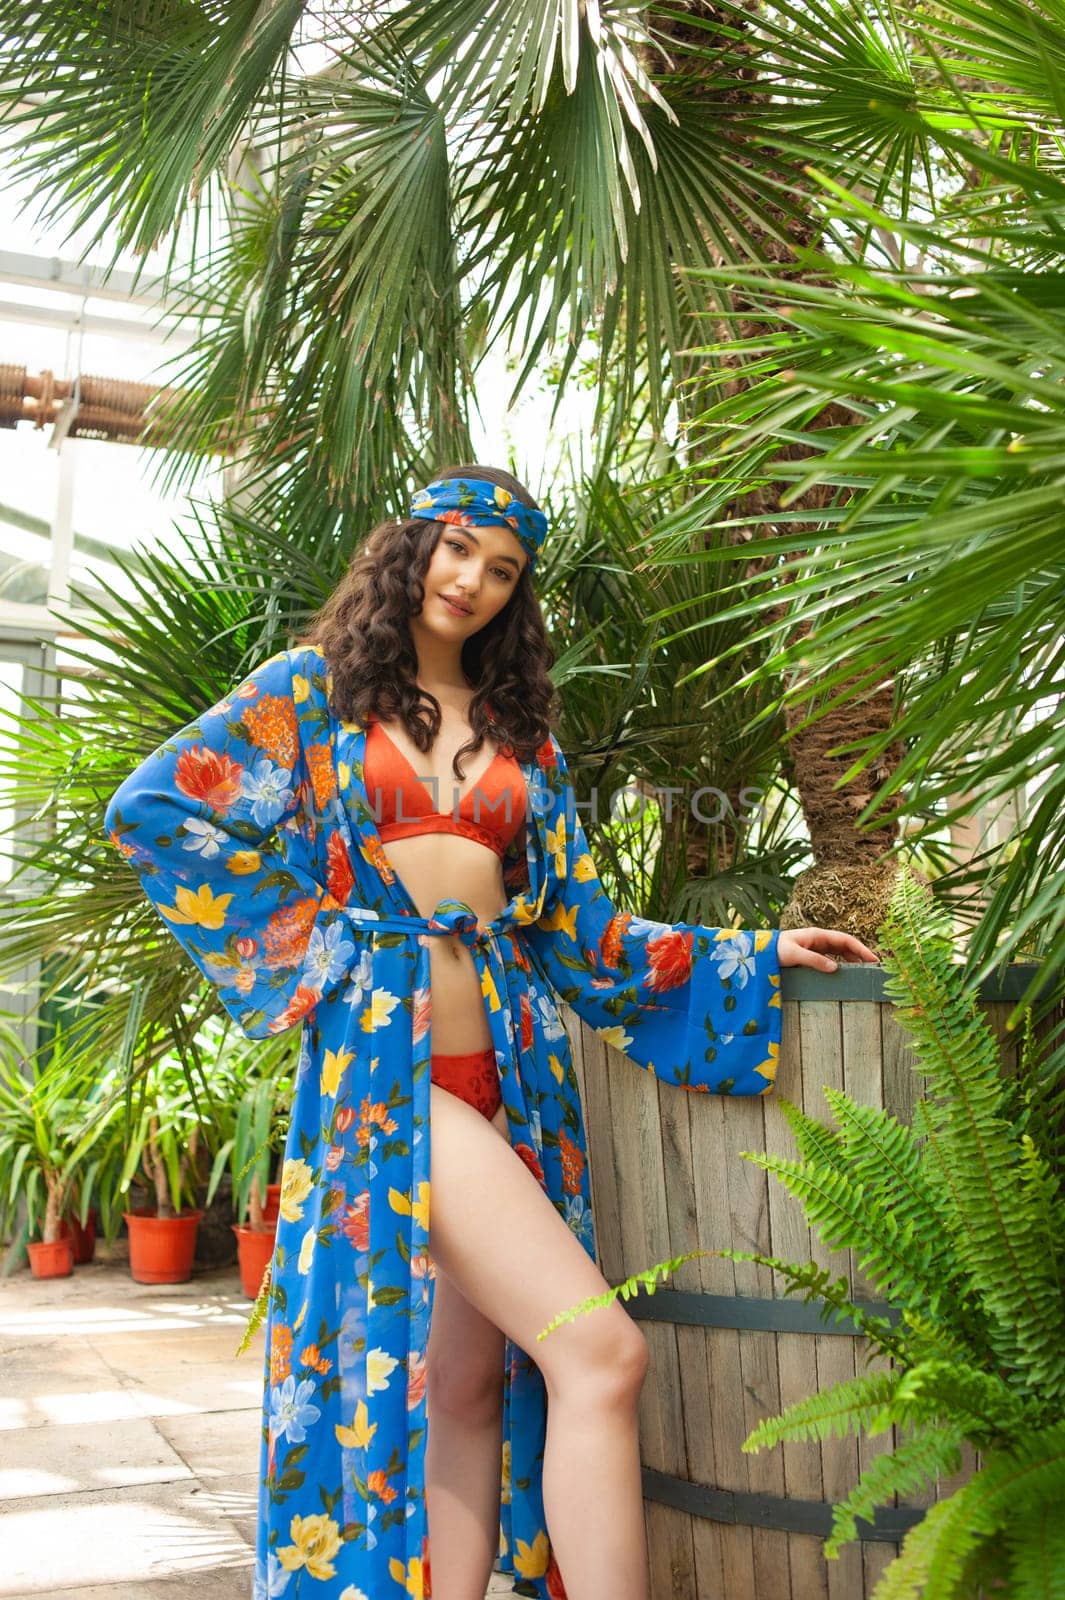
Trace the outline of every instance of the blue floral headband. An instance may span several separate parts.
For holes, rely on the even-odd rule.
[[[512,496],[509,491],[488,481],[471,478],[436,480],[414,495],[408,512],[411,517],[452,523],[461,526],[485,526],[502,522],[511,528],[527,553],[529,564],[532,568],[547,530],[547,518],[541,510],[527,506]]]

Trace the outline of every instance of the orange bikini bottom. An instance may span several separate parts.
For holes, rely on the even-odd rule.
[[[458,1096],[491,1120],[503,1102],[493,1046],[484,1050],[457,1054],[445,1054],[434,1051],[431,1055],[431,1082]]]

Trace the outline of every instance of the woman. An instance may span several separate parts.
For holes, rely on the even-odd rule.
[[[836,930],[752,931],[656,923],[615,911],[597,879],[562,752],[549,725],[551,655],[531,577],[547,521],[523,486],[502,470],[460,464],[414,495],[407,518],[375,527],[304,639],[264,662],[219,703],[149,756],[110,799],[105,825],[153,903],[249,1038],[303,1024],[268,1311],[256,1598],[481,1600],[497,1553],[520,1594],[576,1600],[646,1600],[648,1591],[636,1406],[648,1362],[645,1339],[618,1301],[536,1338],[557,1313],[608,1288],[596,1266],[580,1099],[557,996],[642,1067],[691,1092],[767,1093],[780,1040],[779,966],[835,967],[822,950],[875,961],[860,942]]]

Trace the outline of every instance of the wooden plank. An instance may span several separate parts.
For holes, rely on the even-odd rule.
[[[823,1553],[823,1541],[819,1535],[792,1533],[788,1540],[788,1554],[791,1577],[792,1600],[828,1600],[828,1564]],[[808,1498],[820,1498],[819,1494]]]
[[[878,1540],[864,1542],[862,1550],[865,1588],[865,1596],[872,1596],[878,1583],[896,1558],[900,1548],[898,1544]]]
[[[693,1094],[663,1083],[658,1086],[670,1258],[701,1247],[689,1107]],[[715,1485],[711,1421],[711,1400],[706,1357],[706,1337],[703,1329],[678,1324],[676,1332],[679,1363],[681,1402],[684,1417],[685,1461],[681,1475],[696,1484]],[[717,1526],[709,1518],[691,1517],[693,1594],[701,1600],[714,1600],[724,1595],[721,1542]],[[668,1281],[676,1288],[698,1292],[701,1286],[699,1259],[682,1264]]]
[[[769,1178],[762,1167],[743,1157],[743,1152],[763,1152],[765,1147],[764,1097],[738,1097],[724,1102],[726,1173],[733,1246],[740,1250],[767,1253],[770,1247],[769,1208]],[[738,1333],[745,1437],[767,1417],[775,1415],[781,1410],[775,1334],[744,1329]],[[783,1496],[784,1490],[782,1447],[778,1445],[746,1455],[750,1490]],[[752,1534],[756,1594],[770,1593],[780,1582],[779,1538],[757,1527]],[[735,1264],[736,1293],[773,1297],[773,1270],[755,1262],[739,1262]]]
[[[794,1162],[801,1155],[789,1123],[774,1102],[781,1095],[795,1106],[802,1106],[802,1060],[798,1001],[784,1001],[781,1053],[774,1094],[766,1098],[765,1153]],[[802,1207],[778,1179],[769,1180],[770,1254],[802,1265],[812,1258],[810,1230]],[[777,1362],[781,1410],[807,1398],[817,1386],[812,1340],[808,1334],[779,1334],[777,1340]],[[792,1535],[787,1542],[792,1600],[828,1600],[827,1573],[820,1538]],[[823,1497],[820,1447],[816,1441],[788,1441],[781,1445],[786,1497],[817,1501]],[[774,1295],[785,1299],[783,1274],[772,1272]]]
[[[1001,1071],[1004,1078],[1015,1077],[1017,1069],[1019,1050],[1023,1040],[1023,1029],[1019,1027],[1012,1031],[1007,1029],[1006,1022],[1013,1008],[1011,1002],[982,1002],[980,1008],[995,1037],[999,1050]]]
[[[902,1124],[912,1128],[914,1104],[923,1096],[923,1080],[914,1069],[917,1058],[908,1034],[903,1027],[893,1005],[882,1005],[880,1009],[883,1081],[885,1106]],[[925,1508],[935,1501],[934,1484],[911,1493],[902,1500],[895,1496],[897,1504],[913,1508]],[[904,1441],[905,1431],[894,1425],[891,1431],[892,1449],[897,1449]]]
[[[977,1467],[977,1454],[975,1447],[966,1442],[960,1448],[960,1466],[956,1473],[941,1477],[937,1480],[935,1498],[940,1501],[948,1498],[971,1478]]]
[[[608,1047],[608,1070],[612,1134],[619,1208],[623,1219],[622,1270],[625,1276],[668,1257],[668,1225],[664,1220],[664,1188],[656,1079],[619,1052]],[[683,1469],[684,1432],[675,1328],[669,1323],[644,1322],[641,1326],[650,1354],[650,1368],[639,1399],[641,1461],[648,1466],[673,1473]],[[673,1544],[679,1522],[660,1503],[644,1502],[653,1600],[674,1600],[670,1590],[674,1571],[684,1566],[690,1575],[694,1563],[689,1529],[684,1550]],[[664,1241],[664,1250],[656,1250],[657,1241]]]
[[[746,1434],[741,1390],[742,1380],[737,1329],[702,1329],[710,1400],[709,1421],[713,1474],[707,1481],[720,1488],[748,1490],[748,1458],[740,1449]],[[689,1114],[693,1172],[696,1176],[696,1205],[698,1234],[706,1251],[732,1247],[726,1168],[726,1105],[720,1096],[689,1093]],[[728,1598],[755,1593],[752,1531],[745,1526],[730,1524],[710,1524],[716,1531],[721,1567],[722,1594]],[[700,1288],[705,1292],[729,1295],[737,1293],[734,1266],[730,1260],[711,1254],[692,1264],[698,1268]]]
[[[660,1549],[672,1552],[669,1566],[662,1566],[653,1575],[651,1600],[703,1600],[707,1592],[697,1588],[690,1555],[693,1525],[705,1521],[675,1508],[651,1502],[644,1502],[655,1514],[655,1525],[659,1532]]]
[[[580,1028],[579,1023],[574,1031],[582,1033],[583,1092],[589,1160],[589,1170],[598,1266],[609,1282],[621,1277],[622,1246],[620,1213],[613,1153],[608,1068],[606,1058],[606,1047],[592,1030]],[[574,1016],[569,1007],[564,1007],[570,1018]]]
[[[639,1172],[639,1149],[630,1149],[634,1124],[629,1109],[633,1094],[640,1103],[638,1070],[630,1060],[604,1044],[591,1029],[584,1028],[569,1006],[563,1009],[577,1069],[578,1056],[589,1156],[589,1172],[599,1268],[610,1283],[659,1258],[646,1255],[642,1231],[635,1237],[631,1219],[644,1217],[645,1195],[633,1192],[634,1174]],[[687,1570],[689,1584],[694,1563],[690,1517],[645,1499],[643,1511],[654,1600],[669,1595],[671,1600],[695,1600],[695,1589],[670,1591],[675,1567]],[[639,1325],[648,1339],[651,1363],[640,1401],[640,1461],[671,1471],[683,1471],[683,1442],[675,1460],[664,1447],[666,1432],[657,1402],[659,1392],[676,1394],[678,1410],[681,1405],[679,1375],[675,1373],[671,1389],[661,1381],[660,1368],[669,1365],[667,1341],[676,1334],[670,1326]],[[674,1415],[669,1424],[684,1442],[683,1422]],[[616,1149],[618,1137],[627,1148]]]
[[[915,1070],[917,1055],[894,1007],[885,1005],[881,1007],[881,1045],[884,1098],[885,1105],[899,1121],[909,1127],[913,1124],[913,1106],[923,1093],[923,1079]]]
[[[825,1085],[843,1089],[843,1058],[841,1006],[831,1001],[805,1001],[800,1007],[800,1028],[803,1074],[803,1110],[810,1116],[827,1123],[831,1112],[822,1092]],[[858,1480],[857,1444],[853,1436],[823,1440],[821,1450],[825,1502],[835,1503],[842,1499]],[[816,1370],[816,1391],[822,1393],[855,1375],[853,1340],[838,1335],[813,1335]],[[852,1543],[841,1550],[837,1559],[827,1563],[829,1600],[859,1600],[864,1591],[863,1562],[860,1548]],[[850,1273],[850,1251],[828,1249],[815,1231],[812,1242],[812,1258],[837,1276]]]
[[[790,1125],[776,1103],[779,1095],[798,1107],[802,1107],[802,1073],[799,1002],[785,1001],[783,1007],[783,1035],[775,1092],[765,1099],[764,1148],[767,1154],[784,1160],[799,1161],[800,1152]],[[802,1265],[811,1258],[811,1238],[803,1207],[778,1178],[772,1178],[768,1188],[770,1253]],[[786,1281],[782,1274],[772,1271],[772,1292],[778,1297],[784,1297]]]
[[[873,1003],[859,1004],[841,1006],[842,1029],[843,1089],[847,1096],[858,1105],[884,1109],[884,1100],[879,1006]],[[860,1298],[878,1298],[878,1287],[861,1273],[858,1254],[852,1250],[848,1252],[852,1296]]]
[[[644,1199],[643,1217],[647,1254],[642,1264],[646,1267],[671,1258],[670,1223],[666,1183],[667,1135],[663,1127],[661,1100],[684,1101],[687,1091],[661,1082],[655,1076],[625,1063],[637,1079],[639,1158]],[[644,1456],[646,1464],[682,1478],[687,1470],[686,1433],[688,1418],[683,1402],[678,1332],[674,1323],[642,1323],[643,1329],[656,1358],[644,1386],[644,1394],[659,1418],[659,1459]],[[697,1600],[694,1584],[694,1556],[690,1516],[656,1503],[651,1507],[657,1557],[652,1567],[654,1599],[660,1594],[670,1600]],[[676,1167],[676,1147],[669,1154],[670,1165]],[[698,1425],[698,1414],[691,1413],[691,1426]]]
[[[877,1584],[898,1551],[897,1545],[879,1541],[862,1541],[861,1550],[864,1573],[864,1593],[868,1596],[872,1594]],[[875,1435],[863,1434],[858,1438],[858,1453],[860,1470],[864,1474],[877,1456],[892,1453],[894,1448],[894,1426]],[[893,1363],[886,1354],[878,1350],[871,1339],[863,1338],[854,1341],[855,1366],[858,1374],[892,1371]],[[898,1494],[893,1494],[880,1504],[898,1506]]]
[[[884,1109],[884,1080],[880,1004],[869,1002],[842,1006],[842,1032],[844,1092],[858,1105]],[[861,1546],[865,1595],[871,1595],[877,1583],[896,1553],[897,1547],[873,1541],[864,1541]],[[879,1351],[871,1339],[862,1338],[854,1341],[853,1348],[856,1375],[892,1371],[891,1358]],[[857,1440],[859,1472],[863,1475],[878,1456],[891,1453],[894,1448],[893,1427],[875,1435],[861,1434]],[[862,1274],[857,1253],[850,1250],[852,1295],[876,1300],[882,1293],[879,1287]],[[899,1496],[894,1493],[885,1504],[896,1507]]]

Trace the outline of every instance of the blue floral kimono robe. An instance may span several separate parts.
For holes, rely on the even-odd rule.
[[[523,770],[529,796],[526,819],[503,864],[509,904],[486,925],[462,901],[443,900],[425,920],[383,854],[363,779],[364,727],[331,714],[329,665],[315,648],[299,645],[268,658],[219,702],[149,755],[110,798],[105,819],[110,839],[139,875],[141,887],[247,1037],[263,1038],[301,1023],[302,1030],[268,1306],[254,1600],[402,1600],[431,1594],[424,1480],[427,1345],[434,1297],[430,1255],[430,937],[456,933],[473,952],[495,1050],[512,1144],[594,1260],[595,1249],[581,1105],[557,995],[639,1066],[691,1092],[765,1094],[773,1084],[781,1027],[777,931],[662,924],[614,910],[596,875],[561,749],[552,734]],[[499,1554],[519,1593],[545,1600],[566,1595],[546,1529],[541,1491],[547,1391],[531,1356],[506,1342]]]

